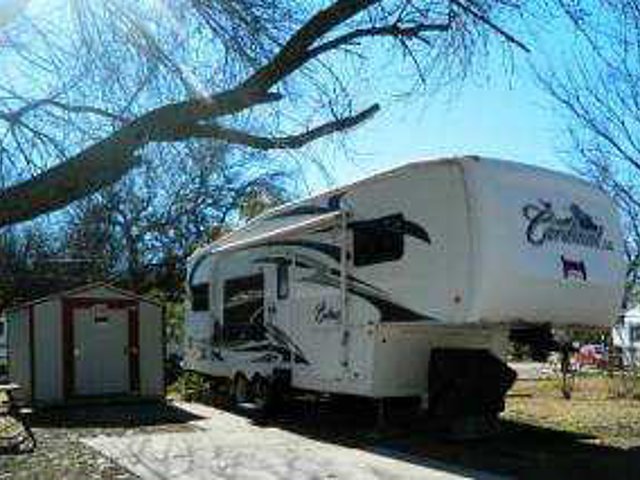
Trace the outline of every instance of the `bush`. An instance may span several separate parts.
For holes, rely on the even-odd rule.
[[[178,397],[185,401],[191,402],[210,403],[213,395],[212,388],[212,384],[209,378],[197,372],[189,371],[181,373],[178,379],[169,389],[170,395]]]

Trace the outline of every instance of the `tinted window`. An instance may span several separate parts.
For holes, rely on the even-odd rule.
[[[404,241],[402,225],[403,223],[403,215],[398,214],[367,221],[354,222],[350,225],[353,231],[354,257],[354,266],[363,266],[392,261],[400,259],[404,252]]]
[[[202,284],[192,285],[191,290],[191,307],[192,311],[209,311],[209,283],[204,283]]]
[[[235,278],[226,280],[224,286],[223,336],[224,343],[240,343],[263,340],[265,338],[263,325],[264,317],[263,299],[264,295],[264,281],[262,273],[250,276]]]
[[[640,326],[631,326],[630,329],[630,336],[631,342],[635,343],[640,342]]]

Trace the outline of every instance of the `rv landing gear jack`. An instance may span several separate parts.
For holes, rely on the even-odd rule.
[[[574,351],[573,347],[569,342],[565,342],[560,345],[559,351],[560,355],[560,367],[562,379],[561,390],[564,398],[568,400],[571,398],[572,393],[575,381],[575,372],[571,364],[571,356]]]

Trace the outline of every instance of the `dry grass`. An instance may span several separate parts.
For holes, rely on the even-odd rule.
[[[625,448],[640,446],[640,400],[619,397],[617,393],[619,389],[619,380],[610,378],[604,375],[593,375],[586,377],[577,377],[572,397],[569,401],[562,397],[558,380],[518,381],[507,399],[507,407],[503,417],[506,419],[541,427],[589,436],[591,442]]]

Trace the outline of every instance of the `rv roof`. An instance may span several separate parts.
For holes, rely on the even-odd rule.
[[[268,210],[231,232],[225,235],[217,241],[201,247],[195,250],[191,256],[197,256],[206,251],[210,252],[228,241],[230,236],[250,229],[257,223],[272,215],[282,213],[303,203],[309,202],[363,185],[377,182],[381,180],[399,175],[413,169],[435,166],[445,163],[477,163],[481,162],[494,167],[503,167],[511,169],[519,169],[565,177],[583,183],[587,183],[577,177],[553,170],[506,160],[469,155],[465,156],[423,160],[411,162],[392,169],[381,172],[351,183],[323,191],[315,195],[296,200]]]

